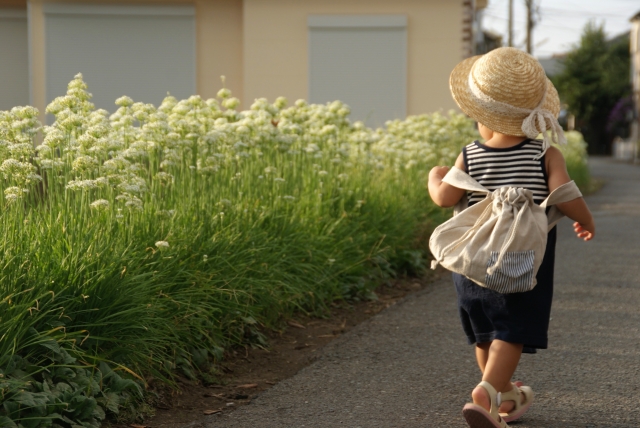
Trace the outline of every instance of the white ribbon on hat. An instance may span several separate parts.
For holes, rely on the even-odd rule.
[[[534,109],[530,109],[518,107],[495,100],[483,92],[476,84],[471,73],[469,73],[468,84],[469,92],[475,103],[484,109],[494,113],[510,115],[521,114],[526,114],[527,116],[523,121],[521,129],[526,136],[533,139],[542,133],[543,137],[543,151],[533,159],[537,160],[541,159],[553,142],[557,144],[566,144],[567,142],[563,130],[554,114],[547,109],[543,108],[548,88],[545,86],[544,94],[540,102]]]

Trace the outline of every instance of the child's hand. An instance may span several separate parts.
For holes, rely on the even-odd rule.
[[[594,238],[595,232],[595,225],[592,223],[587,225],[583,225],[578,222],[574,222],[573,227],[577,237],[582,239],[586,242]]]

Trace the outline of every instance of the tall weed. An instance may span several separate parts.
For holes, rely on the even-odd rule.
[[[176,370],[193,379],[234,344],[264,345],[263,328],[276,328],[295,311],[322,312],[331,300],[368,297],[381,277],[421,269],[430,225],[436,225],[448,214],[431,203],[425,189],[429,169],[436,164],[452,165],[461,147],[477,137],[472,121],[457,113],[414,116],[374,130],[349,120],[349,108],[345,104],[309,105],[302,100],[288,107],[286,100],[257,100],[248,111],[237,111],[238,101],[224,88],[216,99],[203,100],[198,95],[182,101],[168,96],[158,108],[121,97],[115,114],[95,109],[80,74],[69,85],[67,95],[55,99],[46,110],[56,118],[52,126],[40,126],[34,107],[19,107],[0,114],[1,229],[0,332],[0,422],[3,427],[98,426],[107,413],[115,413],[140,397],[149,376],[171,383]],[[32,145],[40,131],[44,141],[34,150]]]

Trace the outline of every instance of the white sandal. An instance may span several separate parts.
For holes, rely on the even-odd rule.
[[[501,393],[501,402],[512,401],[516,404],[514,408],[510,413],[499,413],[506,422],[511,422],[521,417],[529,408],[533,402],[534,396],[532,389],[527,386],[521,386],[519,387],[515,383],[511,391],[505,393]]]
[[[488,411],[481,406],[473,403],[466,404],[463,409],[463,414],[467,422],[471,428],[508,428],[506,421],[501,417],[498,411],[499,401],[498,394],[493,386],[486,381],[482,381],[478,385],[486,390],[490,400],[490,411]]]

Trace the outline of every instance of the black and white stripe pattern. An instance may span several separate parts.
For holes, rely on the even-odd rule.
[[[488,189],[493,191],[501,187],[519,187],[531,190],[533,193],[534,201],[538,204],[542,203],[549,194],[544,156],[539,160],[534,160],[534,157],[542,153],[543,145],[541,141],[528,139],[513,147],[503,149],[488,147],[476,141],[466,146],[463,150],[465,165],[468,174]],[[477,192],[468,192],[470,206],[484,199],[487,195]]]
[[[486,274],[485,283],[488,288],[501,293],[506,293],[525,292],[531,290],[534,286],[533,282],[534,276],[534,263],[535,251],[529,250],[530,251],[507,252],[504,256],[500,267],[494,271],[492,275]],[[496,262],[499,256],[499,252],[491,252],[490,258],[487,264],[487,269],[493,266]]]

